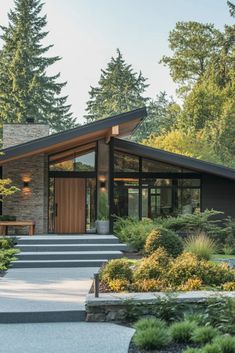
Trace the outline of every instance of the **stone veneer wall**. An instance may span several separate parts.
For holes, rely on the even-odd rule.
[[[36,224],[36,234],[40,234],[47,233],[48,229],[48,159],[46,155],[41,154],[33,156],[11,161],[3,165],[2,177],[11,179],[13,185],[20,189],[19,191],[4,200],[2,209],[2,213],[6,215],[13,215],[17,217],[17,220],[33,220]],[[48,125],[40,124],[7,124],[3,126],[3,147],[6,148],[35,139],[49,135],[49,129]],[[18,234],[23,232],[20,228],[16,230]],[[28,187],[24,187],[24,182],[28,182]]]
[[[49,135],[49,126],[45,124],[4,124],[3,127],[3,148],[7,148],[12,146],[30,141],[39,138]]]
[[[11,215],[15,215],[18,220],[33,220],[36,224],[36,234],[40,234],[47,233],[48,205],[48,196],[47,157],[43,154],[39,155],[14,161],[5,164],[3,168],[3,178],[10,178],[14,186],[18,187],[20,191],[5,199],[3,203],[3,214]],[[29,187],[25,188],[23,186],[24,181],[29,181]]]

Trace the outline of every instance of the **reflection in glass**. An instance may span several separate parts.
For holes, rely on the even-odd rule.
[[[139,217],[139,186],[138,188],[139,183],[138,179],[123,178],[123,179],[119,178],[115,178],[114,187],[114,214],[121,217],[130,217],[138,219]]]
[[[74,160],[74,170],[77,171],[94,171],[95,169],[95,152],[93,151],[79,156],[76,156]]]
[[[90,179],[86,179],[86,231],[89,232],[95,232],[96,208],[96,201],[95,203],[96,195],[96,182],[95,178],[88,178]]]
[[[114,168],[116,172],[138,172],[139,170],[139,157],[129,154],[124,153],[117,151],[115,151],[114,154]]]

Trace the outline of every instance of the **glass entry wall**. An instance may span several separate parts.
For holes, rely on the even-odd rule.
[[[151,160],[116,150],[114,153],[114,165],[113,192],[114,198],[112,208],[113,214],[118,216],[125,217],[129,216],[137,219],[146,218],[155,219],[159,217],[175,216],[181,214],[193,213],[201,208],[200,204],[201,184],[200,175],[192,171],[158,161]]]
[[[58,153],[49,157],[49,233],[91,233],[95,232],[96,208],[96,143],[82,146]]]

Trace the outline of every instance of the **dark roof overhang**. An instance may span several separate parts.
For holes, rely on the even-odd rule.
[[[212,163],[181,155],[146,146],[136,143],[116,138],[114,138],[114,147],[120,150],[136,155],[151,159],[156,160],[167,163],[187,169],[202,173],[206,173],[222,177],[233,180],[235,180],[235,169]]]
[[[91,142],[108,136],[113,127],[118,126],[118,136],[122,137],[131,133],[147,115],[147,112],[145,107],[103,119],[65,131],[37,139],[2,150],[3,153],[0,157],[0,165],[11,160],[18,159],[42,153],[50,154],[87,142]]]

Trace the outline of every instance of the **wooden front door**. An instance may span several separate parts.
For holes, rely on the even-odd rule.
[[[85,179],[77,178],[55,178],[55,205],[56,209],[55,222],[55,233],[85,233],[86,199],[86,194]]]

